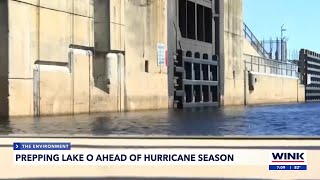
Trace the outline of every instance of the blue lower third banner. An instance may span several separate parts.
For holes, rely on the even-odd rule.
[[[71,150],[71,143],[66,143],[48,142],[44,142],[32,143],[20,142],[18,143],[13,143],[13,150]]]
[[[307,165],[269,165],[269,170],[307,170]]]

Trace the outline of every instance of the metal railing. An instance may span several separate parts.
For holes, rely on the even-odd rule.
[[[266,58],[271,58],[271,56],[270,52],[266,51],[266,50],[261,43],[254,35],[247,25],[244,22],[243,24],[244,28],[243,29],[244,33],[244,37],[248,40],[257,52],[261,55]]]
[[[250,71],[268,74],[280,75],[284,76],[288,76],[292,77],[301,78],[300,74],[298,71],[298,66],[295,64],[278,61],[266,58],[248,55],[244,55],[245,57],[245,65],[247,70]]]

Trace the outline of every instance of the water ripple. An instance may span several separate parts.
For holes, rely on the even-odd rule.
[[[0,122],[0,133],[4,135],[7,134],[66,134],[70,135],[74,134],[93,135],[167,135],[200,136],[218,136],[243,135],[247,136],[256,135],[293,135],[316,136],[320,135],[320,103],[311,103],[309,104],[277,105],[278,106],[261,106],[222,108],[200,108],[180,110],[168,110],[141,112],[115,113],[96,114],[90,115],[65,116],[32,118],[18,118],[2,119]]]

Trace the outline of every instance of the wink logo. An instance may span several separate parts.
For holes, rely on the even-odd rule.
[[[280,153],[272,153],[272,160],[273,158],[272,162],[277,163],[285,163],[290,162],[290,163],[294,162],[295,163],[304,163],[305,161],[305,157],[304,159],[305,153],[303,152],[293,152],[295,153],[287,152],[284,152]]]
[[[307,156],[306,152],[302,151],[274,151],[270,152],[270,157],[269,170],[307,170]]]

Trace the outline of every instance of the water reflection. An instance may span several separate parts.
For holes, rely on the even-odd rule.
[[[270,106],[240,107],[218,108],[200,108],[180,110],[168,110],[139,112],[117,113],[111,113],[88,115],[66,116],[31,118],[18,118],[2,119],[0,123],[0,130],[1,134],[55,134],[110,135],[173,135],[202,136],[248,135],[305,135],[307,136],[320,135],[320,115],[319,117],[320,104],[315,103],[311,104],[303,104]]]
[[[11,134],[12,132],[12,130],[10,126],[10,122],[8,118],[4,118],[6,119],[2,119],[0,122],[0,133],[3,134]]]

